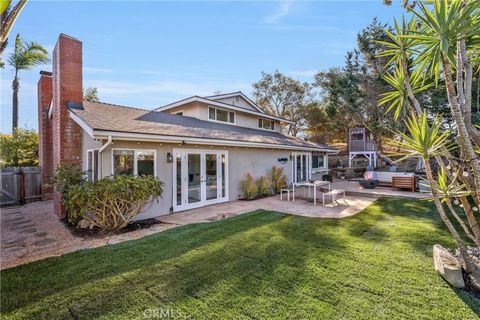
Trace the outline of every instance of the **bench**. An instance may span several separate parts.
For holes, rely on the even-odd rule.
[[[287,201],[290,201],[290,193],[293,191],[290,189],[281,189],[280,192],[280,200],[284,200],[282,198],[284,192],[288,193],[287,194]]]
[[[392,178],[392,190],[399,189],[410,189],[410,191],[414,192],[415,190],[415,180],[416,180],[414,176],[395,176],[393,177]]]
[[[348,204],[346,201],[345,194],[345,190],[341,189],[334,189],[328,192],[324,193],[323,192],[322,198],[323,196],[323,206],[325,206],[325,196],[330,196],[332,199],[332,206],[335,202],[339,205],[340,205],[337,200],[336,197],[337,195],[342,194],[343,194],[343,200],[348,206]]]

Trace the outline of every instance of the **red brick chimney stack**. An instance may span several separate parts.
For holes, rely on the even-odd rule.
[[[48,169],[54,170],[63,163],[81,164],[82,156],[82,130],[69,116],[68,103],[72,103],[81,104],[83,99],[82,86],[82,43],[78,40],[65,34],[60,34],[53,53],[52,66],[53,70],[51,80],[52,111],[50,120],[45,124],[39,112],[39,130],[44,139],[48,139],[47,128],[51,126],[51,149],[52,153],[51,162],[51,167],[47,164],[48,158],[46,155],[42,159],[42,166],[47,170],[45,176],[48,176]],[[56,189],[54,192],[54,209],[56,214],[60,217],[64,217],[65,213],[60,203],[60,194]],[[39,102],[48,100],[48,94],[41,89],[42,77],[39,83]],[[41,153],[43,155],[48,148],[44,148]]]
[[[49,117],[49,111],[52,100],[52,72],[41,71],[37,87],[38,93],[38,118],[39,140],[39,158],[40,166],[42,169],[42,199],[45,200],[53,199],[53,188],[48,186],[53,172],[52,141],[52,134],[51,123]]]

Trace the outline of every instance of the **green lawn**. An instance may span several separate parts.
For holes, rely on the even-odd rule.
[[[454,319],[477,319],[480,312],[480,301],[466,293],[452,289],[435,273],[431,256],[432,244],[454,245],[429,203],[402,199],[382,199],[354,217],[339,220],[306,218],[273,212],[259,211],[213,223],[184,226],[138,240],[70,254],[33,263],[1,272],[1,319],[94,319],[147,319],[146,315],[161,316],[160,309],[173,316],[200,319],[250,319]]]

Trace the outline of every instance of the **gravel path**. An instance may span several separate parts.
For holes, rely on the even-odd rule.
[[[178,225],[164,223],[153,226],[149,228],[132,231],[121,234],[107,236],[100,238],[83,238],[73,235],[64,225],[53,212],[53,201],[42,201],[38,202],[33,202],[20,207],[2,208],[0,212],[0,269],[4,269],[8,268],[53,256],[58,256],[66,253],[84,249],[93,248],[135,239],[141,238],[145,236],[172,228]]]

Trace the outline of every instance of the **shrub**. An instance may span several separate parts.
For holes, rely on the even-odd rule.
[[[63,199],[63,203],[69,214],[70,219],[77,221],[82,218],[103,230],[112,231],[118,230],[127,226],[132,220],[136,216],[142,212],[146,207],[163,194],[163,183],[155,177],[151,176],[128,176],[122,175],[104,178],[95,182],[87,182],[74,186],[70,188],[67,196]]]
[[[268,196],[272,194],[272,185],[271,181],[269,177],[261,176],[255,182],[257,193],[257,197],[264,197]]]
[[[244,180],[241,181],[241,186],[243,194],[244,199],[248,199],[250,200],[255,198],[257,194],[257,188],[253,178],[250,174],[247,174]]]
[[[60,193],[63,199],[67,197],[69,192],[72,187],[82,184],[84,181],[83,177],[86,173],[81,171],[80,166],[68,163],[66,164],[62,164],[58,166],[51,180],[51,182],[57,189]]]
[[[37,166],[39,162],[38,153],[38,134],[32,130],[18,128],[14,130],[12,135],[4,134],[0,134],[0,167],[7,167],[11,166],[15,167],[22,166]]]
[[[283,168],[279,167],[273,166],[271,171],[270,178],[272,186],[272,190],[274,194],[276,194],[280,193],[280,190],[286,188],[287,184],[287,178],[284,174]]]

